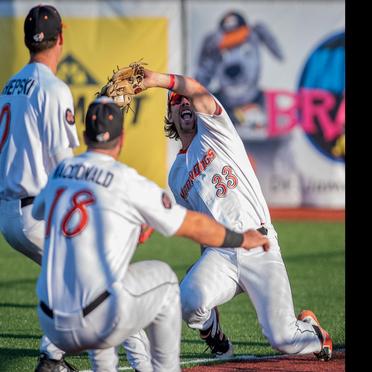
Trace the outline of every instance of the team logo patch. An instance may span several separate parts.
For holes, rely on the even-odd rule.
[[[41,42],[44,38],[44,33],[42,32],[39,33],[34,35],[33,38],[35,42]]]
[[[173,208],[172,207],[172,203],[170,197],[164,192],[163,191],[162,198],[162,203],[164,207],[164,208],[169,209]]]
[[[110,137],[110,133],[108,132],[103,132],[105,133],[101,133],[96,136],[97,141],[100,142],[105,142],[109,141]]]
[[[73,125],[75,124],[75,117],[71,110],[69,109],[67,109],[65,114],[65,118],[68,124]]]

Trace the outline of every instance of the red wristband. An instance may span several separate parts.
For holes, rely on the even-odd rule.
[[[170,74],[169,77],[170,77],[170,81],[168,86],[168,90],[172,90],[174,88],[175,82],[175,76],[174,74]]]

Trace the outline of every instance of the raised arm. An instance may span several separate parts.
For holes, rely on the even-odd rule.
[[[242,247],[248,250],[257,247],[262,246],[266,252],[269,248],[269,241],[266,236],[254,229],[248,230],[242,234],[236,233],[229,230],[211,218],[198,212],[187,211],[186,215],[182,224],[175,235],[189,238],[200,244],[215,247]]]
[[[169,89],[179,94],[188,98],[196,111],[211,115],[221,112],[219,106],[207,89],[196,80],[190,77],[180,75],[160,73],[146,69],[145,70],[145,75],[144,84],[146,88],[152,88],[156,87],[160,88]]]

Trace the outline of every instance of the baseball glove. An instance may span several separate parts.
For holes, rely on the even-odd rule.
[[[134,95],[139,93],[146,89],[143,83],[144,77],[144,67],[145,63],[141,60],[131,63],[128,67],[118,68],[117,72],[113,71],[112,77],[107,79],[108,81],[97,94],[98,97],[103,96],[111,97],[119,107],[127,112],[129,109]]]

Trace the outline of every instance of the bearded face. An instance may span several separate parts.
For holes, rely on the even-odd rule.
[[[175,124],[178,132],[186,134],[189,133],[196,133],[196,115],[193,109],[189,100],[185,97],[177,94],[173,94],[170,99],[171,117],[172,120]]]

